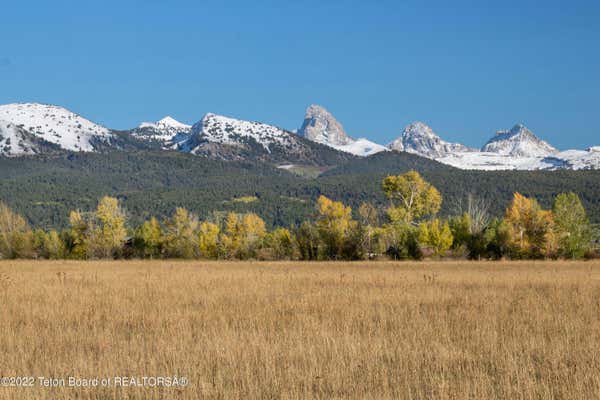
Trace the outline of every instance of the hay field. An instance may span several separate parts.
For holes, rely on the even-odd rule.
[[[347,399],[600,399],[600,263],[538,262],[483,263],[467,262],[381,263],[237,263],[162,261],[67,262],[0,261],[0,377],[32,377],[35,381],[29,387],[0,386],[0,399]],[[110,385],[93,387],[69,386],[68,378],[112,378]],[[158,385],[155,377],[185,378],[188,385]],[[132,377],[143,385],[132,386],[118,377]],[[37,380],[42,376],[56,381]]]

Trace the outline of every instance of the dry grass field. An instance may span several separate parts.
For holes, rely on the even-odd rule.
[[[0,399],[316,399],[600,399],[600,263],[552,262],[482,263],[467,262],[419,263],[235,263],[160,261],[106,262],[58,262],[5,261],[0,263],[0,377],[35,376],[34,387],[0,387]],[[112,386],[87,388],[63,386],[48,388],[39,385],[38,376],[64,378],[177,376],[189,379],[188,386]]]

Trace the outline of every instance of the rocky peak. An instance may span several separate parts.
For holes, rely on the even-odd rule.
[[[451,153],[460,152],[471,151],[473,150],[461,144],[455,143],[450,143],[443,140],[427,125],[422,122],[418,121],[410,124],[405,127],[401,136],[389,144],[390,149],[398,151],[404,151],[420,155],[431,158],[442,157]]]
[[[342,126],[329,111],[322,107],[317,105],[310,105],[306,111],[304,120],[302,125],[297,134],[313,141],[332,146],[338,146],[351,144],[355,141],[347,135]]]
[[[535,157],[546,156],[557,153],[558,150],[546,142],[538,138],[535,134],[522,124],[517,124],[509,130],[501,130],[496,132],[495,136],[490,139],[482,148],[482,152],[491,152],[504,155],[527,157]]]

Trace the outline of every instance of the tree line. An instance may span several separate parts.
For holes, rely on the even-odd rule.
[[[535,199],[516,193],[503,218],[492,218],[487,203],[472,196],[459,206],[456,215],[443,219],[438,216],[442,203],[441,193],[415,170],[404,174],[386,177],[380,185],[388,203],[382,208],[367,202],[361,204],[355,218],[349,206],[324,196],[318,198],[313,217],[293,227],[268,230],[263,219],[255,213],[214,213],[203,221],[183,207],[176,208],[172,215],[160,221],[153,217],[134,227],[128,224],[127,213],[117,198],[106,196],[101,199],[94,211],[85,212],[76,210],[70,212],[68,228],[61,231],[32,229],[24,218],[0,202],[0,258],[94,259],[119,258],[146,258],[296,260],[414,259],[450,257],[476,259],[532,259],[555,258],[579,259],[593,256],[590,224],[583,205],[575,193],[558,194],[551,210],[544,210]]]

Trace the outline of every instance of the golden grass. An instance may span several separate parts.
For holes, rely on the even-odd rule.
[[[0,387],[0,399],[126,398],[131,399],[346,399],[433,399],[600,399],[600,263],[537,262],[501,263],[448,262],[440,263],[236,263],[167,261],[101,262],[4,262],[0,263],[0,375],[45,377],[184,376],[190,380],[188,387],[163,387],[41,388]]]

